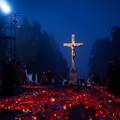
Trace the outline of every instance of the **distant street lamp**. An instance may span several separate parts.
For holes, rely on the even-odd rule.
[[[5,14],[10,14],[11,12],[11,8],[7,1],[5,0],[0,0],[0,11],[1,11]]]

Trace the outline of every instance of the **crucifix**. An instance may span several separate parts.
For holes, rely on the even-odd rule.
[[[75,48],[80,46],[84,44],[82,43],[75,43],[75,36],[76,35],[72,34],[72,43],[64,43],[64,46],[69,47],[71,48],[71,52],[72,60],[72,66],[75,66]]]
[[[72,59],[71,57],[72,64],[70,72],[70,79],[72,82],[72,83],[76,81],[77,81],[77,71],[75,67],[75,55],[76,57],[75,52],[75,48],[80,46],[84,44],[82,43],[76,43],[75,40],[75,34],[72,34],[72,43],[64,43],[65,48],[66,47],[70,47],[71,49],[71,53]]]

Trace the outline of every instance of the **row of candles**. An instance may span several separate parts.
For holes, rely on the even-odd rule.
[[[18,114],[15,119],[18,120],[39,120],[43,118],[43,119],[48,120],[69,120],[69,110],[76,109],[74,108],[82,106],[82,110],[83,109],[89,113],[89,115],[85,115],[87,114],[84,112],[81,117],[86,118],[90,120],[96,119],[96,120],[100,117],[104,120],[115,120],[120,119],[120,99],[115,97],[112,95],[104,91],[102,87],[97,87],[93,89],[90,89],[87,91],[74,92],[74,90],[68,88],[64,89],[55,89],[47,87],[40,86],[37,88],[43,88],[41,89],[34,90],[31,92],[26,92],[22,94],[22,95],[7,99],[4,99],[0,101],[0,112],[7,111],[18,111],[22,113],[20,114]],[[32,88],[34,87],[30,86],[28,87]]]

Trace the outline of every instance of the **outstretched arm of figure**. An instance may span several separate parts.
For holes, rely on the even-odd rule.
[[[69,47],[73,46],[72,45],[71,43],[64,43],[64,46]]]
[[[84,45],[83,43],[74,43],[75,46],[79,46]]]

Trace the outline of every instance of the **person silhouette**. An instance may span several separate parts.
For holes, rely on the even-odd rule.
[[[15,95],[15,91],[16,79],[16,61],[14,60],[12,60],[4,66],[2,70],[2,77],[3,91],[4,97],[10,97]]]

